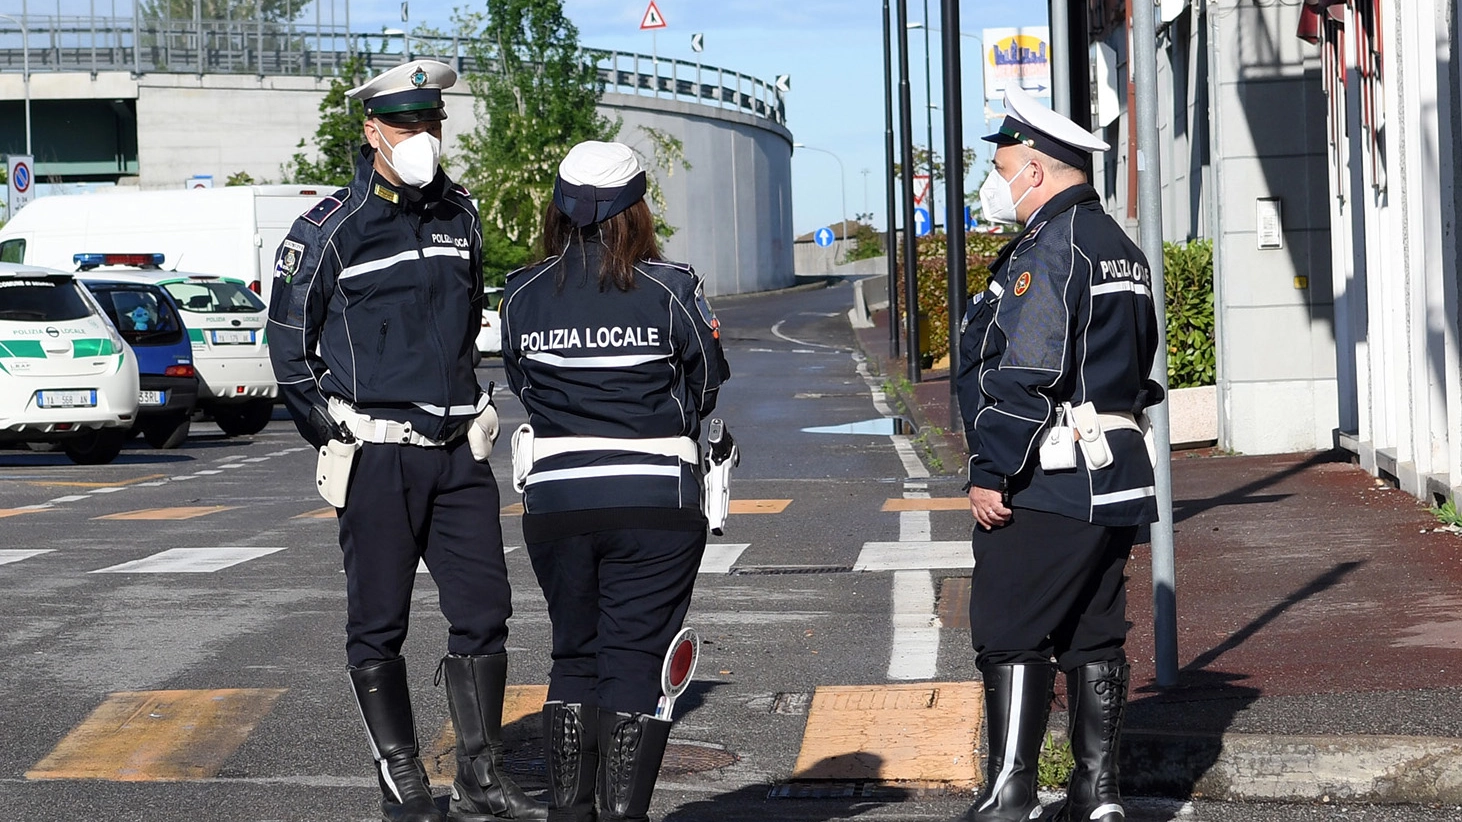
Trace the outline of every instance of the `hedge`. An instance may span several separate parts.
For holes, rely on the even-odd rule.
[[[1185,243],[1164,243],[1164,259],[1170,388],[1214,385],[1216,360],[1214,335],[1213,256],[1211,240],[1196,240]],[[948,287],[945,233],[936,233],[917,239],[916,253],[919,296],[921,352],[926,364],[939,360],[948,353]],[[989,267],[1011,235],[967,233],[966,294],[986,289],[990,275]],[[900,256],[898,289],[902,318],[907,318],[907,302],[904,295],[903,262]]]

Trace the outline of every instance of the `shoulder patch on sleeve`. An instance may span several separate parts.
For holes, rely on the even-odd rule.
[[[348,197],[348,192],[337,192],[336,194],[323,199],[307,213],[303,215],[303,219],[321,228],[327,219],[343,205],[343,201]]]
[[[285,283],[291,283],[294,277],[299,271],[307,251],[306,244],[291,238],[287,238],[283,242],[278,252],[275,269],[276,276],[283,278]]]
[[[714,338],[719,339],[719,322],[704,294],[703,287],[698,283],[695,290],[694,301],[699,314],[702,320],[711,331]]]

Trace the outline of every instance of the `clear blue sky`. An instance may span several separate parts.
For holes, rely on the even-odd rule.
[[[793,86],[787,101],[788,126],[798,142],[836,154],[844,164],[848,216],[872,211],[875,225],[884,226],[884,119],[881,0],[656,0],[669,26],[654,37],[658,55],[695,61],[689,35],[698,32],[706,37],[700,61],[769,80],[787,73]],[[586,46],[650,53],[652,35],[637,29],[649,0],[563,0]],[[819,151],[797,150],[793,158],[794,230],[800,235],[841,218],[838,163]],[[1045,25],[1045,4],[1039,0],[961,0],[961,30],[978,37],[984,28]],[[977,138],[986,133],[978,40],[966,36],[963,82],[965,143],[981,150],[968,187],[975,190],[985,172],[989,148]],[[319,0],[327,21],[333,5],[336,20],[343,23],[347,1],[353,30],[370,31],[401,26],[400,0]],[[911,93],[916,144],[927,144],[924,33],[910,31]],[[483,5],[451,0],[410,0],[410,25],[450,29],[453,8]],[[25,0],[30,14],[88,14],[93,0]],[[939,105],[941,95],[939,35],[931,34],[933,99]],[[96,13],[130,16],[129,0],[94,0]],[[942,109],[934,111],[934,144],[943,156]],[[926,0],[908,0],[910,21],[923,21]],[[940,0],[927,0],[931,24],[939,28]],[[313,20],[313,8],[307,5],[300,19]],[[5,5],[18,8],[20,0],[4,0]],[[942,191],[935,206],[943,211]]]

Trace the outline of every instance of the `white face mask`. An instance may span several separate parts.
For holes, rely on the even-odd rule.
[[[983,217],[992,222],[1004,224],[1015,224],[1018,220],[1017,206],[1034,190],[1029,187],[1019,200],[1013,200],[1011,180],[1017,178],[1032,162],[1028,161],[1009,181],[1004,178],[993,168],[979,192]]]
[[[389,167],[395,171],[405,185],[417,188],[423,187],[433,179],[436,173],[441,152],[441,145],[439,139],[425,131],[417,133],[392,146],[389,141],[378,127],[377,132],[381,141],[392,150],[389,156],[382,150],[382,156]]]

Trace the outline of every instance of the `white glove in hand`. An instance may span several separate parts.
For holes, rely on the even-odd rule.
[[[486,462],[490,456],[499,432],[499,419],[495,406],[489,405],[473,420],[467,431],[470,448],[474,458],[479,462]]]

